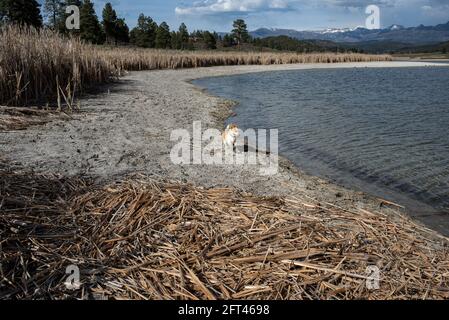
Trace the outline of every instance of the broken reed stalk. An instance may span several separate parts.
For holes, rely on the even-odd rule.
[[[33,125],[41,125],[53,120],[58,119],[70,119],[69,115],[63,112],[64,113],[57,112],[48,108],[42,109],[22,107],[21,108],[0,106],[0,130],[24,130]]]
[[[64,38],[50,30],[37,30],[4,25],[0,30],[0,105],[15,106],[27,106],[40,103],[55,102],[56,96],[61,92],[70,97],[69,91],[60,90],[59,84],[69,84],[73,82],[72,92],[81,93],[83,89],[109,82],[121,75],[126,71],[135,71],[161,69],[172,69],[235,65],[255,65],[306,63],[325,63],[387,61],[392,60],[391,56],[385,55],[370,55],[350,53],[325,53],[307,54],[291,52],[278,53],[274,52],[231,52],[209,51],[184,51],[145,49],[124,47],[108,47],[88,45],[75,38]],[[69,99],[72,104],[75,100]]]
[[[353,299],[449,299],[449,249],[447,239],[439,238],[429,230],[405,217],[354,209],[350,212],[303,197],[308,200],[294,199],[256,197],[230,189],[204,189],[185,184],[156,182],[143,177],[99,187],[83,179],[34,174],[3,168],[0,172],[0,255],[1,261],[0,298],[5,299],[95,299]],[[81,269],[81,290],[71,291],[64,286],[67,265],[76,265]],[[380,289],[371,291],[366,285],[367,270],[372,265],[380,269]]]

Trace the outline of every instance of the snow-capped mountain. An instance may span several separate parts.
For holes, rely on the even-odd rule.
[[[395,25],[391,25],[390,27],[386,28],[391,31],[397,30],[401,30],[405,29],[404,26],[400,25],[393,24]]]
[[[321,34],[332,34],[339,33],[350,32],[360,28],[365,28],[361,26],[357,26],[359,27],[351,28],[331,28],[319,31],[315,31]]]
[[[262,38],[273,36],[279,36],[283,35],[302,40],[312,39],[317,40],[325,40],[337,42],[354,42],[377,41],[389,41],[416,44],[434,43],[448,41],[449,39],[449,22],[435,26],[421,26],[407,28],[403,26],[395,24],[389,27],[382,29],[369,30],[363,27],[335,29],[328,29],[317,31],[300,31],[289,29],[260,28],[250,33],[252,36]]]

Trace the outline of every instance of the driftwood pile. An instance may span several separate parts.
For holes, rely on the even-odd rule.
[[[262,198],[244,194],[232,189],[204,189],[185,184],[156,182],[138,178],[100,187],[85,180],[28,174],[0,168],[0,299],[445,299],[449,298],[449,248],[445,239],[404,217],[390,217],[379,213],[360,210],[348,211],[311,200],[307,203],[296,199]],[[66,267],[75,265],[80,270],[80,288],[74,291],[63,283],[67,280]],[[377,283],[376,268],[379,272],[379,288]]]

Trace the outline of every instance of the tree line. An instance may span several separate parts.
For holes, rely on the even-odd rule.
[[[95,44],[107,44],[111,45],[130,44],[140,47],[147,48],[176,49],[180,50],[207,49],[216,49],[219,43],[222,47],[240,46],[250,41],[246,23],[240,19],[234,21],[232,32],[222,37],[215,32],[199,30],[189,33],[187,26],[183,22],[176,31],[171,31],[169,25],[165,22],[158,24],[150,17],[143,14],[139,15],[136,27],[130,30],[124,18],[118,16],[111,3],[106,3],[103,9],[101,22],[95,11],[94,4],[91,0],[45,0],[41,11],[41,5],[35,0],[0,0],[0,24],[12,23],[40,28],[44,27],[53,29],[64,35],[78,36],[84,41]],[[80,30],[67,30],[65,23],[70,14],[66,14],[66,7],[76,5],[80,10]]]
[[[94,4],[91,0],[44,0],[42,8],[42,14],[39,2],[35,0],[0,0],[0,24],[9,23],[32,26],[36,28],[50,28],[56,30],[63,35],[70,35],[78,37],[87,42],[95,44],[120,45],[126,45],[130,44],[137,47],[184,50],[204,49],[209,50],[220,48],[237,48],[243,50],[266,50],[266,48],[279,51],[314,52],[332,51],[337,52],[363,52],[355,48],[343,47],[335,43],[330,42],[302,41],[286,36],[282,36],[263,38],[252,38],[249,34],[247,26],[244,20],[238,19],[233,22],[233,28],[230,33],[220,35],[215,32],[200,30],[190,32],[183,22],[178,29],[172,31],[167,23],[163,22],[159,24],[150,17],[143,14],[139,15],[136,26],[131,31],[124,18],[120,18],[111,3],[106,3],[102,11],[101,22],[95,11]],[[76,5],[80,10],[80,30],[67,30],[65,23],[70,14],[66,13],[66,7]]]

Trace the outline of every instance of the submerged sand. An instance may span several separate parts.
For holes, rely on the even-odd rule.
[[[235,166],[190,165],[182,166],[173,164],[170,158],[170,152],[174,144],[169,137],[174,128],[192,130],[193,121],[201,121],[203,130],[210,128],[223,129],[223,119],[230,115],[233,103],[220,98],[211,96],[192,85],[189,81],[198,78],[256,72],[321,68],[407,67],[436,65],[435,63],[413,62],[374,62],[368,63],[282,65],[262,66],[233,66],[193,69],[134,72],[124,77],[116,84],[107,88],[104,92],[83,98],[81,102],[81,113],[74,115],[72,120],[56,120],[41,126],[35,126],[23,131],[9,131],[0,133],[0,158],[18,166],[40,173],[56,173],[68,176],[89,176],[105,182],[125,177],[131,174],[140,173],[153,179],[182,181],[205,187],[231,187],[259,195],[293,196],[303,200],[312,198],[349,210],[363,209],[367,211],[396,214],[404,211],[400,207],[371,196],[335,185],[326,180],[308,175],[293,166],[283,158],[277,174],[270,176],[261,175],[258,167],[249,165]]]

